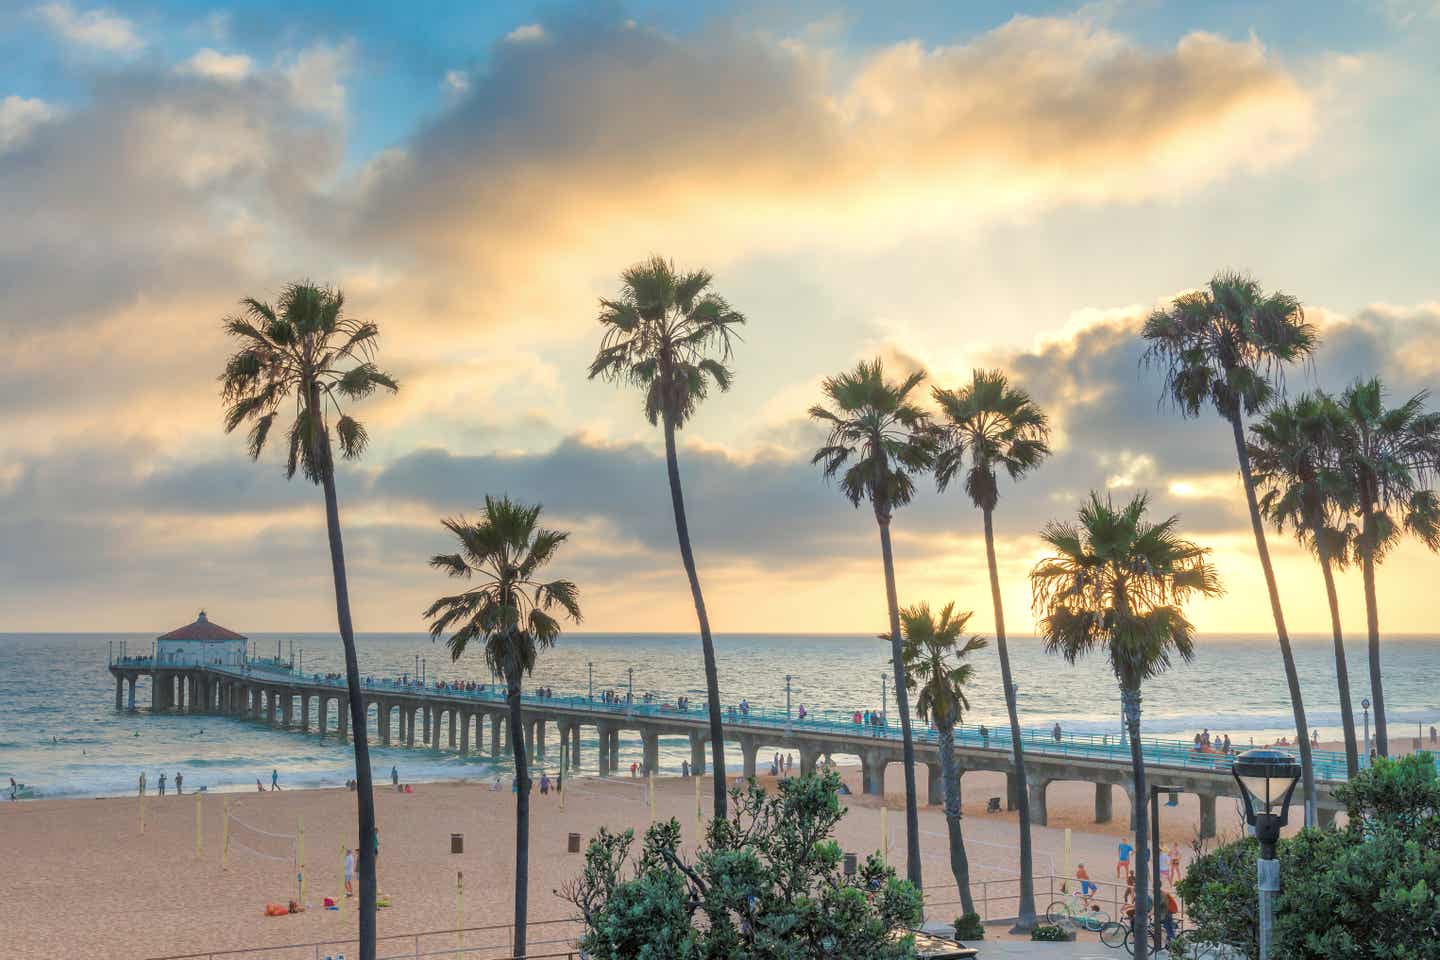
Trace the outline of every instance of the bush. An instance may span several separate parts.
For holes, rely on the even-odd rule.
[[[1440,960],[1440,782],[1432,756],[1424,753],[1394,760],[1379,760],[1335,793],[1347,806],[1350,822],[1343,831],[1305,830],[1278,845],[1283,890],[1277,897],[1273,955],[1297,960],[1393,958]],[[1243,957],[1257,957],[1256,840],[1245,840],[1222,847],[1194,862],[1179,887],[1199,941],[1230,943]]]
[[[983,940],[985,933],[983,923],[979,914],[971,912],[956,918],[953,924],[956,940]]]
[[[838,802],[839,776],[833,773],[781,781],[773,797],[753,785],[731,791],[730,819],[711,821],[705,846],[690,863],[680,854],[680,825],[674,820],[653,824],[646,832],[640,854],[628,868],[634,831],[615,834],[602,828],[590,844],[583,873],[562,895],[579,909],[584,925],[578,946],[593,960],[701,960],[714,957],[777,960],[804,957],[864,960],[906,960],[915,956],[913,938],[904,933],[922,920],[922,894],[872,854],[852,879],[842,876],[843,852],[829,836],[845,812]]]
[[[1060,942],[1068,942],[1076,939],[1075,932],[1065,927],[1054,925],[1039,925],[1032,930],[1031,941]]]

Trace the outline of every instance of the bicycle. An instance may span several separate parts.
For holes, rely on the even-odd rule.
[[[1128,948],[1133,956],[1131,921],[1128,917],[1104,924],[1100,932],[1100,942],[1111,949]]]
[[[1092,932],[1101,932],[1110,922],[1109,916],[1095,904],[1087,902],[1079,893],[1067,893],[1062,899],[1052,902],[1047,910],[1046,919],[1052,925],[1086,930]]]

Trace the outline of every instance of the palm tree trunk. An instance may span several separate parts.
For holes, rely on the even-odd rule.
[[[1345,747],[1348,777],[1353,778],[1358,774],[1358,751],[1353,718],[1353,712],[1338,601],[1331,560],[1328,550],[1321,547],[1319,559],[1325,585],[1332,627],[1332,632]]]
[[[526,937],[528,906],[528,834],[530,782],[522,715],[520,680],[517,669],[507,668],[507,696],[509,732],[516,777],[516,829],[514,927],[513,957],[524,957],[526,953]]]
[[[1305,826],[1316,825],[1316,790],[1310,740],[1300,684],[1271,561],[1264,527],[1256,496],[1248,449],[1245,442],[1242,418],[1238,411],[1229,416],[1256,545],[1267,588],[1291,700],[1302,767],[1305,803]]]
[[[1378,604],[1375,579],[1375,566],[1373,553],[1369,548],[1362,550],[1361,561],[1366,607],[1368,642],[1368,656],[1372,705],[1375,724],[1374,749],[1379,756],[1388,758],[1388,735],[1383,688],[1378,617]],[[1373,514],[1367,500],[1364,511],[1363,524],[1363,539],[1368,545],[1372,540]]]
[[[922,873],[919,843],[918,811],[914,751],[899,618],[899,613],[890,530],[890,518],[887,509],[877,503],[875,510],[880,535],[892,648],[892,661],[894,677],[894,692],[900,717],[902,737],[902,754],[906,793],[907,857],[906,877],[917,890],[922,889]]]
[[[1150,900],[1149,799],[1140,729],[1141,695],[1139,689],[1127,690],[1122,688],[1122,699],[1127,727],[1129,731],[1134,784],[1135,854],[1136,860],[1133,934],[1134,958],[1143,960],[1150,955]]]
[[[707,690],[707,703],[712,755],[713,793],[713,817],[720,819],[727,817],[727,802],[724,751],[724,735],[716,660],[711,630],[691,545],[676,452],[674,420],[667,414],[663,417],[667,470],[677,535],[683,565],[689,582],[701,635]]]
[[[360,960],[376,960],[376,905],[377,893],[375,811],[366,719],[367,709],[362,690],[348,596],[348,585],[332,464],[326,438],[321,454],[322,478],[338,623],[344,654],[357,786],[359,871],[360,890],[359,937]]]
[[[1025,770],[1022,736],[1018,718],[1018,707],[1009,658],[993,533],[993,508],[984,507],[982,511],[987,559],[993,604],[996,647],[999,658],[1012,742],[1012,749],[1017,788],[1020,866],[1020,886],[1017,921],[1014,931],[1024,933],[1034,928],[1036,921],[1033,880],[1033,857],[1027,775]]]
[[[937,741],[945,799],[944,813],[947,825],[951,868],[962,904],[962,912],[967,915],[976,913],[970,887],[968,862],[961,825],[961,807],[960,778],[954,751],[954,738],[953,725],[946,723],[937,723]]]

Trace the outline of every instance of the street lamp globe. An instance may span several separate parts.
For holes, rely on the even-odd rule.
[[[1279,750],[1253,749],[1236,756],[1231,772],[1240,788],[1247,822],[1253,827],[1262,847],[1262,859],[1273,859],[1281,828],[1287,824],[1290,801],[1301,776],[1301,766],[1294,756]]]

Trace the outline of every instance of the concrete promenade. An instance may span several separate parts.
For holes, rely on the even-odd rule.
[[[254,661],[241,667],[154,664],[150,658],[127,658],[111,662],[116,709],[134,708],[140,678],[150,679],[150,710],[239,716],[294,730],[348,739],[350,718],[344,679],[297,673],[277,661]],[[617,772],[621,732],[639,737],[646,769],[659,769],[659,738],[687,738],[694,771],[707,769],[708,722],[704,703],[697,700],[681,711],[674,702],[607,702],[587,694],[540,697],[527,692],[521,700],[531,758],[544,759],[552,745],[569,740],[569,765],[596,769],[602,777]],[[508,712],[502,690],[478,683],[470,690],[367,677],[363,688],[372,743],[507,756]],[[797,752],[801,773],[813,772],[820,758],[855,757],[860,763],[864,792],[882,795],[888,767],[903,762],[899,726],[862,726],[844,713],[812,711],[803,720],[784,709],[729,707],[725,711],[726,737],[739,747],[741,765],[726,772],[754,776],[761,753]],[[1022,730],[1032,823],[1047,824],[1046,790],[1053,781],[1084,781],[1094,785],[1094,822],[1110,821],[1115,788],[1131,793],[1130,747],[1116,735],[1064,735],[1057,740],[1049,730]],[[1238,795],[1227,756],[1196,751],[1185,741],[1144,738],[1142,742],[1151,782],[1199,796],[1202,835],[1214,836],[1217,797]],[[956,755],[963,771],[997,771],[1007,774],[1007,809],[1018,805],[1008,727],[989,730],[967,725],[955,731]],[[935,731],[915,726],[918,781],[932,805],[943,801]],[[1346,777],[1343,753],[1315,751],[1321,823],[1329,823],[1339,809],[1330,788]],[[582,728],[593,728],[597,754],[591,763],[581,755]]]

